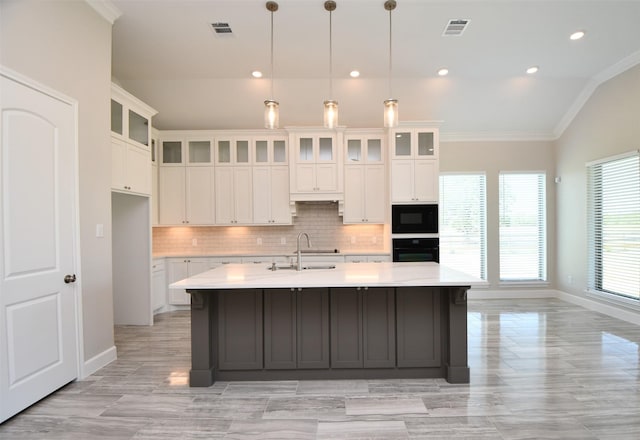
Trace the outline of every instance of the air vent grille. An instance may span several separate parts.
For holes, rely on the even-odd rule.
[[[461,36],[466,29],[470,21],[469,19],[451,19],[446,25],[442,35],[445,36]]]
[[[232,34],[232,30],[229,24],[230,23],[222,22],[217,22],[215,23],[211,23],[211,27],[216,35],[218,35],[223,36]]]

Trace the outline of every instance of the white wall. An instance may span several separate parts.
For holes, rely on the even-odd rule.
[[[599,86],[556,143],[556,152],[557,174],[562,177],[562,181],[557,187],[557,224],[558,238],[557,289],[584,298],[587,278],[586,171],[585,162],[610,156],[640,148],[640,66],[635,66]]]
[[[79,104],[79,126],[78,130],[79,160],[81,263],[82,303],[84,354],[85,362],[114,348],[113,329],[110,188],[110,146],[111,42],[111,25],[84,1],[1,0],[0,5],[0,63],[7,67],[76,99]],[[104,238],[96,238],[96,224],[104,224]]]
[[[498,192],[500,171],[541,171],[546,173],[547,205],[547,258],[548,264],[547,277],[551,288],[554,284],[555,276],[555,192],[554,175],[555,171],[553,143],[542,141],[501,141],[485,142],[441,142],[440,155],[440,172],[486,172],[487,210],[487,278],[491,289],[499,289],[499,224],[499,205]]]

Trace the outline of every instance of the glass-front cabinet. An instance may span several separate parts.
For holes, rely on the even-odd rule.
[[[251,165],[251,151],[250,147],[251,143],[251,139],[249,138],[218,138],[216,141],[215,160],[215,164],[221,166],[230,165],[228,166]]]
[[[390,131],[390,135],[392,146],[392,159],[438,159],[438,131],[436,128],[420,129],[405,129],[402,128]]]
[[[341,156],[343,137],[343,131],[328,131],[292,132],[290,136],[292,148],[290,180],[290,189],[292,200],[343,200],[343,175],[341,171],[341,165],[343,161]]]
[[[112,84],[111,97],[111,124],[112,182],[111,187],[113,191],[150,196],[152,192],[153,175],[152,170],[152,161],[156,158],[152,149],[151,128],[151,119],[157,112],[153,109],[117,85]]]

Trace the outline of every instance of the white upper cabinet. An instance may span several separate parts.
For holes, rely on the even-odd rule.
[[[385,166],[386,151],[385,146],[385,135],[383,131],[349,132],[345,133],[344,200],[343,222],[347,224],[356,223],[385,223],[387,208],[387,184]]]
[[[215,161],[215,166],[245,166],[251,164],[251,137],[244,138],[234,137],[221,137],[216,140]]]
[[[152,195],[151,119],[156,111],[115,84],[112,84],[111,113],[112,179],[112,190],[120,192],[134,193],[141,195]]]
[[[327,131],[318,131],[300,132],[292,131],[291,136],[292,152],[290,160],[290,191],[292,200],[342,200],[343,196],[341,147],[344,134],[340,131]]]
[[[438,202],[438,189],[439,167],[438,155],[439,145],[439,135],[438,128],[432,127],[402,127],[389,131],[389,138],[391,154],[391,203],[413,203]]]
[[[215,212],[216,224],[225,225],[248,225],[253,223],[252,169],[249,167],[241,167],[221,167],[216,170],[215,175],[216,186],[215,197]]]

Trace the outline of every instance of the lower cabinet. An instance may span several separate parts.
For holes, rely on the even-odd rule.
[[[152,263],[152,281],[151,285],[152,297],[152,310],[155,311],[166,305],[166,288],[165,263],[163,259],[154,259]]]
[[[438,289],[422,288],[396,288],[397,316],[397,367],[426,367],[439,366],[441,362],[440,296]]]
[[[440,296],[437,289],[421,288],[376,288],[329,288],[246,290],[230,290],[218,292],[218,366],[219,370],[280,370],[377,368],[382,369],[436,367],[441,366],[440,321]]]
[[[348,288],[331,289],[331,368],[393,368],[396,362],[395,349],[395,312],[394,289],[390,288],[358,289]]]
[[[169,285],[175,282],[195,275],[206,271],[210,269],[212,264],[208,258],[166,258],[167,284]],[[169,305],[190,305],[190,296],[185,290],[177,289],[169,289],[168,298]]]
[[[218,295],[218,328],[219,336],[218,359],[220,370],[252,370],[263,369],[263,344],[262,339],[263,323],[262,290],[248,289],[245,290],[220,291]]]

